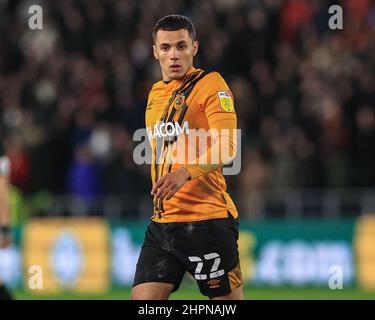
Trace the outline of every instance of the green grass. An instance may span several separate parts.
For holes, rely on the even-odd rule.
[[[331,290],[328,288],[262,288],[250,287],[245,289],[245,299],[248,300],[349,300],[375,300],[375,292],[370,292],[364,291],[354,288],[345,288],[341,290]],[[130,296],[130,288],[128,289],[121,289],[113,290],[107,293],[99,294],[78,294],[70,293],[50,295],[36,294],[31,292],[21,291],[13,291],[16,299],[27,300],[56,299],[61,300],[127,300]],[[187,288],[182,288],[178,291],[172,294],[171,299],[180,300],[205,300],[206,298],[199,293],[198,289],[189,287]]]

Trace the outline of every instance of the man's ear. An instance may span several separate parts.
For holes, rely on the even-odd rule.
[[[153,52],[155,59],[159,60],[159,59],[156,46],[154,44],[153,47]]]
[[[197,54],[199,45],[198,41],[194,41],[193,44],[193,56],[195,56]]]

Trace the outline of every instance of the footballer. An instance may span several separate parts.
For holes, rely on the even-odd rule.
[[[227,187],[222,171],[223,166],[233,161],[236,154],[236,137],[237,121],[232,94],[225,81],[218,72],[209,72],[193,67],[193,59],[199,50],[195,29],[191,20],[184,16],[170,15],[162,18],[155,25],[153,31],[153,54],[160,64],[162,80],[154,84],[149,94],[145,118],[148,135],[153,152],[151,169],[152,189],[154,212],[147,230],[136,268],[132,293],[132,300],[168,299],[171,293],[177,291],[186,271],[195,278],[201,293],[211,299],[243,300],[243,283],[237,243],[239,232],[238,212],[230,196],[226,191]],[[193,154],[196,161],[170,162],[173,147],[186,140],[193,130],[204,130],[212,133],[206,148],[195,147]],[[218,161],[209,161],[220,149],[228,149],[224,155],[220,154]],[[224,147],[222,141],[227,141]]]

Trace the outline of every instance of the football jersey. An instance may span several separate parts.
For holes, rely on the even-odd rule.
[[[182,79],[167,82],[161,81],[154,84],[149,94],[145,117],[146,127],[152,150],[151,178],[153,183],[166,174],[184,167],[189,171],[191,178],[174,195],[170,200],[164,199],[161,203],[155,202],[152,220],[156,222],[186,222],[228,217],[228,212],[237,218],[238,213],[234,204],[227,191],[227,187],[222,171],[223,162],[227,158],[219,152],[215,162],[213,151],[223,147],[222,141],[227,141],[226,148],[232,160],[235,154],[236,141],[233,137],[233,133],[237,128],[237,120],[234,108],[233,96],[226,83],[219,73],[215,72],[208,73],[192,67]],[[195,143],[191,141],[192,132],[199,132],[199,129],[205,131],[219,132],[208,138],[206,144]],[[182,153],[184,161],[177,161],[177,155]],[[227,140],[215,139],[221,137],[220,132],[225,132],[222,136],[228,138]],[[170,161],[174,156],[175,162]]]

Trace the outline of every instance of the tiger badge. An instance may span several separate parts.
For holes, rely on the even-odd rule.
[[[178,110],[184,105],[185,101],[185,95],[183,94],[177,94],[175,99],[173,103],[173,107],[177,110]]]

